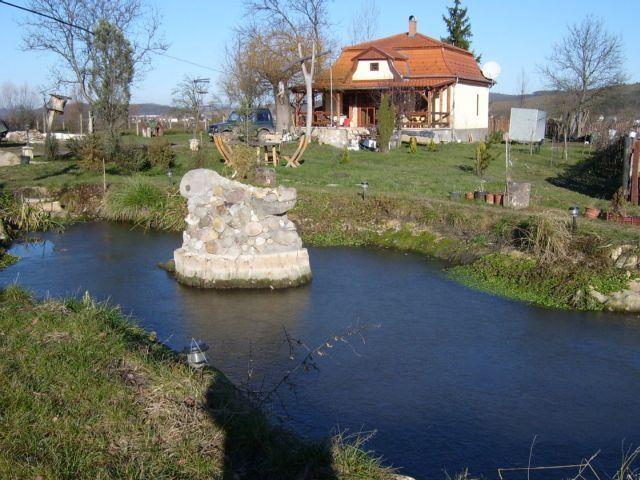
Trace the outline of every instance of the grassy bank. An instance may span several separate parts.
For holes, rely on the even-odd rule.
[[[117,309],[94,303],[88,296],[78,300],[39,302],[17,287],[9,287],[0,292],[0,371],[3,380],[0,385],[0,478],[226,478],[322,478],[377,479],[392,478],[392,474],[362,449],[362,445],[345,444],[340,438],[325,442],[306,442],[283,430],[272,427],[260,411],[252,407],[221,373],[213,369],[193,371],[172,352],[124,318]]]
[[[625,270],[614,268],[608,256],[612,245],[638,242],[638,231],[612,226],[603,226],[601,222],[581,221],[578,234],[571,234],[566,214],[553,212],[511,212],[475,203],[411,198],[374,194],[363,199],[357,195],[304,188],[299,191],[299,203],[289,215],[297,223],[305,244],[315,246],[364,246],[394,249],[419,253],[447,260],[458,266],[451,270],[452,276],[467,285],[513,298],[551,307],[599,310],[603,306],[584,293],[591,287],[604,294],[624,289],[630,276]],[[180,202],[166,203],[177,194],[137,181],[133,181],[115,190],[107,196],[103,212],[107,219],[129,221],[133,223],[179,231],[183,229],[184,204]]]

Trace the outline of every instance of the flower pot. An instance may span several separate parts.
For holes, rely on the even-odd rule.
[[[494,196],[494,204],[497,205],[502,205],[503,199],[503,194],[499,193],[496,193]]]
[[[486,203],[489,204],[494,204],[494,194],[492,193],[487,193],[486,196]]]
[[[449,195],[450,199],[454,201],[456,201],[460,200],[462,194],[460,193],[462,192],[450,192]]]
[[[482,200],[484,201],[486,196],[486,192],[482,191],[475,191],[474,194],[474,198],[477,200]]]
[[[474,193],[472,192],[466,192],[465,197],[468,200],[473,200],[474,198]]]
[[[598,218],[601,212],[601,210],[597,208],[589,207],[588,206],[585,210],[585,217],[590,219],[594,219]]]

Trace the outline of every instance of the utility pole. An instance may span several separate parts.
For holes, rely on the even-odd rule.
[[[196,117],[194,120],[194,131],[193,138],[197,140],[197,134],[198,124],[200,120],[200,106],[203,102],[204,95],[208,94],[207,86],[210,82],[210,78],[196,78],[192,80],[193,84],[193,90],[195,102],[196,110]]]

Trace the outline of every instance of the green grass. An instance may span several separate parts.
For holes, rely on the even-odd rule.
[[[574,264],[565,259],[560,263],[546,264],[534,257],[522,257],[496,253],[484,256],[470,265],[457,266],[448,271],[451,277],[473,288],[519,300],[543,306],[563,309],[602,310],[604,306],[587,294],[591,286],[600,293],[607,294],[622,290],[627,286],[629,279],[625,271],[608,266],[593,266]]]
[[[174,231],[182,230],[186,213],[183,199],[175,189],[164,189],[154,184],[148,179],[141,176],[136,176],[128,179],[123,184],[113,187],[108,193],[101,213],[104,218],[113,221],[123,221],[135,223],[146,228]]]
[[[478,189],[480,183],[472,168],[474,161],[474,145],[464,143],[440,145],[438,151],[432,152],[420,145],[416,154],[409,154],[407,145],[387,154],[364,151],[350,152],[350,162],[340,162],[343,152],[332,147],[312,144],[306,152],[303,167],[296,169],[278,169],[278,182],[300,188],[302,192],[307,188],[349,193],[357,193],[361,180],[368,180],[372,193],[443,199],[452,191],[464,192]],[[571,204],[607,206],[608,202],[554,185],[548,181],[590,154],[587,148],[574,143],[569,150],[569,161],[560,160],[560,152],[553,152],[549,145],[544,145],[539,153],[530,154],[527,146],[512,146],[512,156],[514,164],[512,174],[515,181],[532,181],[532,199],[534,207],[568,208]],[[22,186],[45,186],[55,189],[89,183],[100,184],[102,180],[101,172],[92,172],[79,168],[74,160],[61,160],[40,164],[3,168],[0,188],[13,189]],[[176,154],[175,180],[195,166],[195,156],[188,148],[189,134],[180,133],[165,137],[173,143]],[[486,173],[486,190],[499,192],[505,189],[504,145],[495,145],[492,150],[495,156]],[[224,168],[217,152],[210,142],[204,141],[205,167],[222,172]],[[145,174],[151,182],[161,186],[169,185],[169,181],[164,171],[153,170]],[[124,183],[126,175],[107,174],[108,185]],[[124,143],[149,143],[150,139],[128,135],[122,138]],[[292,153],[295,144],[284,146],[284,154]]]
[[[0,249],[0,270],[2,270],[18,262],[19,261],[19,257],[13,255],[2,251],[2,249]]]
[[[285,479],[307,478],[382,479],[391,477],[391,470],[381,467],[380,461],[365,452],[359,440],[346,442],[338,436],[333,442],[308,442],[270,424],[264,414],[254,407],[215,369],[192,370],[174,353],[154,340],[155,336],[135,327],[117,309],[94,303],[87,294],[82,299],[37,301],[24,291],[12,286],[0,291],[0,447],[0,477],[57,479],[144,478],[186,479],[203,478],[262,478]]]

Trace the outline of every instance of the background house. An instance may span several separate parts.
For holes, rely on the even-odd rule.
[[[438,140],[468,139],[470,133],[476,139],[484,137],[488,132],[489,112],[489,89],[495,83],[484,76],[474,56],[469,52],[421,34],[417,30],[417,20],[412,15],[409,19],[408,32],[343,48],[340,56],[330,69],[319,75],[313,86],[315,92],[322,94],[322,106],[314,112],[314,124],[318,126],[335,125],[344,125],[347,118],[350,127],[375,127],[380,99],[383,93],[389,93],[399,113],[402,129],[420,136],[434,137]],[[297,116],[300,125],[304,123],[304,112],[299,111]]]

